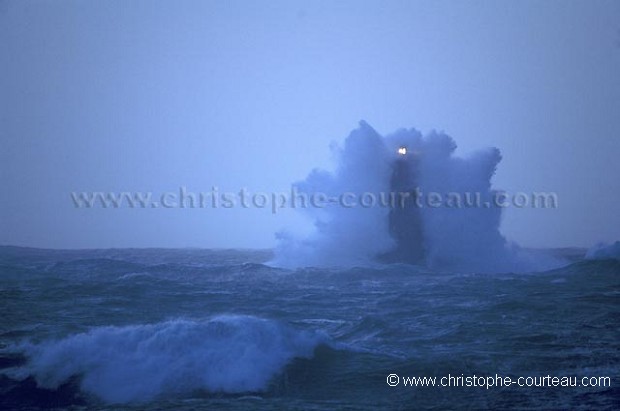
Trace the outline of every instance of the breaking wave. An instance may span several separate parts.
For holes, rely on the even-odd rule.
[[[109,403],[144,402],[163,396],[188,393],[199,390],[228,393],[258,392],[267,389],[269,383],[293,358],[312,358],[315,348],[325,339],[322,335],[306,331],[298,331],[277,322],[256,317],[227,315],[215,317],[205,321],[175,320],[154,324],[117,327],[111,326],[95,328],[87,332],[69,336],[63,339],[34,344],[27,343],[19,347],[27,359],[27,363],[8,372],[10,378],[22,380],[33,376],[39,388],[54,390],[73,379],[78,378],[81,390]]]

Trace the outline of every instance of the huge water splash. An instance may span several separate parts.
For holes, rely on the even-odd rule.
[[[499,231],[502,209],[495,200],[497,193],[491,186],[491,179],[501,158],[499,150],[492,148],[480,151],[466,158],[454,156],[456,144],[450,136],[434,131],[424,136],[415,129],[402,129],[383,137],[363,120],[344,142],[344,147],[334,147],[337,164],[335,171],[313,170],[305,180],[295,184],[298,191],[310,196],[320,193],[330,199],[342,198],[345,193],[350,198],[362,199],[372,194],[376,202],[370,206],[343,206],[342,201],[332,201],[321,207],[306,207],[301,209],[314,221],[314,231],[308,236],[303,237],[287,232],[279,233],[275,264],[286,266],[345,266],[392,262],[398,262],[422,265],[435,269],[498,272],[540,269],[540,259],[529,256],[515,245],[508,242]]]

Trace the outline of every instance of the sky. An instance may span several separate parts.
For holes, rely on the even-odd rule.
[[[491,146],[500,148],[503,157],[493,181],[494,187],[511,192],[547,191],[558,194],[558,209],[506,209],[501,232],[512,241],[528,247],[590,246],[596,243],[620,240],[620,24],[620,2],[614,1],[134,1],[0,0],[0,185],[0,244],[50,248],[166,247],[263,248],[275,246],[275,231],[304,223],[295,211],[237,207],[173,208],[75,208],[71,192],[179,192],[181,186],[192,192],[225,191],[284,192],[316,167],[333,168],[332,145],[341,143],[362,118],[382,134],[412,126],[425,133],[435,129],[449,133],[458,144],[458,156]]]

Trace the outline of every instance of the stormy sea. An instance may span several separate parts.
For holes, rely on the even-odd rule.
[[[590,248],[528,249],[509,242],[500,231],[502,207],[492,201],[501,193],[491,187],[491,179],[502,156],[493,147],[463,158],[454,155],[455,141],[443,133],[402,129],[384,138],[363,121],[334,152],[338,164],[333,171],[315,170],[295,186],[303,196],[347,194],[347,199],[377,199],[382,193],[413,193],[409,200],[389,207],[340,204],[300,209],[314,225],[306,234],[284,229],[277,234],[277,246],[268,250],[151,249],[51,250],[5,246],[0,248],[0,409],[13,409],[279,409],[333,410],[342,409],[620,409],[620,242]],[[455,202],[441,207],[424,207],[423,196],[427,193],[476,193],[483,203],[467,207]]]
[[[278,268],[265,264],[272,258],[271,251],[172,249],[48,250],[2,246],[0,250],[0,409],[15,409],[267,409],[617,409],[620,405],[620,349],[620,261],[612,259],[583,259],[582,250],[555,250],[571,262],[560,268],[536,273],[467,273],[443,272],[400,263],[342,269],[308,268]],[[577,386],[533,386],[438,386],[441,377],[498,376],[505,377],[576,377]],[[390,386],[387,379],[392,373],[400,377],[436,377],[436,386]],[[582,377],[611,377],[611,386],[581,386]]]

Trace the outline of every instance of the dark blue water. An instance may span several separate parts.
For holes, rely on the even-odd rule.
[[[311,409],[620,409],[620,261],[578,261],[555,271],[522,274],[437,273],[406,264],[341,270],[312,269],[282,270],[265,265],[271,254],[262,251],[146,250],[55,251],[1,247],[0,252],[0,409],[64,408],[69,409]],[[611,386],[583,387],[408,387],[387,385],[387,375],[441,377],[445,376],[576,377],[610,377]]]

